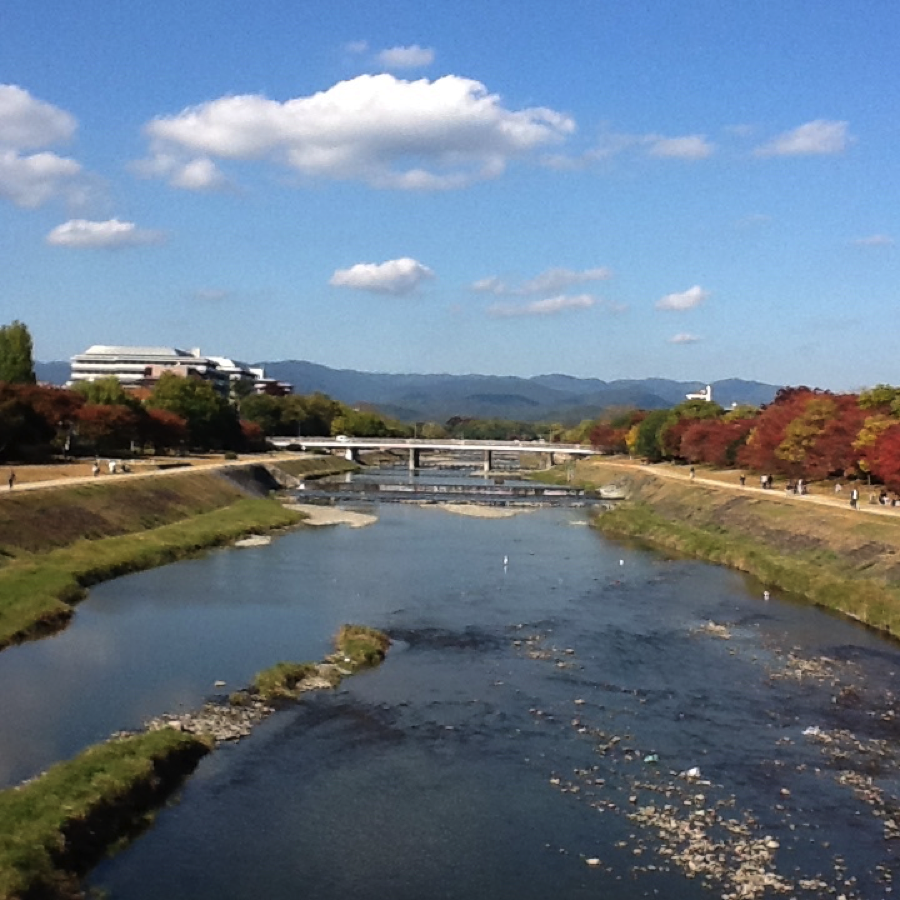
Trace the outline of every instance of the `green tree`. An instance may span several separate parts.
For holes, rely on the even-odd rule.
[[[297,433],[296,420],[290,424],[294,427],[285,426],[285,417],[291,412],[284,398],[262,394],[246,396],[240,403],[241,418],[259,426],[266,435],[288,435]]]
[[[241,436],[238,419],[235,411],[226,398],[217,393],[209,382],[199,379],[180,376],[170,372],[164,372],[146,403],[149,409],[160,409],[180,416],[187,424],[190,444],[199,448],[233,448],[240,446]]]
[[[671,410],[661,409],[650,412],[638,426],[637,438],[634,445],[634,454],[653,462],[659,462],[663,457],[663,451],[661,441],[661,434],[670,422]]]
[[[0,382],[27,384],[34,384],[36,380],[34,371],[33,346],[30,334],[26,326],[15,319],[11,324],[0,326]]]
[[[895,406],[900,398],[900,389],[886,384],[879,384],[874,387],[861,392],[859,396],[858,403],[861,408],[867,410],[877,410],[880,408],[891,408],[896,413]]]
[[[74,388],[84,399],[87,404],[98,406],[123,406],[135,411],[141,409],[141,404],[135,395],[124,388],[117,378],[110,376],[93,381],[75,383]]]

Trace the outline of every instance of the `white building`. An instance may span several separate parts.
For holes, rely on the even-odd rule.
[[[697,392],[686,394],[686,400],[703,400],[707,402],[712,402],[712,389],[711,385],[707,384],[704,390]]]
[[[71,358],[71,374],[69,386],[84,382],[90,382],[114,376],[124,387],[153,387],[164,372],[210,381],[216,389],[226,396],[231,394],[233,385],[238,382],[248,382],[255,393],[291,393],[291,386],[266,378],[263,369],[250,367],[243,363],[224,357],[202,356],[199,347],[188,351],[169,347],[156,347],[93,345],[83,353]]]

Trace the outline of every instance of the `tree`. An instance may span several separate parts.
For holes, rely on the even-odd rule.
[[[590,432],[589,437],[591,445],[605,453],[623,453],[627,451],[626,438],[628,430],[628,425],[616,427],[610,423],[600,423],[594,425]]]
[[[0,326],[0,382],[6,382],[16,384],[34,384],[36,380],[34,369],[32,339],[26,326],[15,319],[11,324]]]
[[[884,384],[879,384],[874,387],[860,393],[858,401],[860,407],[865,410],[874,411],[886,411],[892,408],[900,399],[900,389]]]
[[[661,432],[669,422],[670,411],[665,409],[651,411],[638,426],[637,439],[634,446],[634,453],[652,462],[659,462],[663,457],[663,450],[661,442]]]
[[[838,410],[837,404],[831,396],[813,396],[805,404],[801,412],[786,425],[783,438],[774,451],[776,457],[787,464],[789,475],[801,475],[805,472],[808,454],[823,432],[828,421],[834,418]]]
[[[42,448],[46,452],[57,433],[68,433],[78,408],[83,402],[79,395],[64,389],[28,384],[0,382],[0,457],[10,458],[19,455],[24,448]]]
[[[292,425],[294,427],[286,427],[284,421],[290,411],[284,398],[261,394],[249,396],[242,400],[240,406],[241,418],[260,427],[266,435],[284,435],[297,433],[296,418]]]
[[[240,429],[235,411],[224,397],[218,394],[209,382],[201,379],[180,376],[171,372],[164,372],[146,403],[147,408],[164,410],[180,416],[187,424],[190,443],[199,448],[233,448],[240,444]]]
[[[188,440],[188,428],[185,419],[174,413],[161,409],[147,408],[141,422],[140,439],[142,443],[152,445],[156,453],[161,453],[181,447]]]
[[[879,435],[869,453],[868,458],[871,468],[872,474],[886,485],[891,490],[900,491],[900,424],[895,423]]]
[[[77,422],[79,441],[92,447],[95,452],[101,454],[111,454],[126,451],[137,438],[140,418],[136,412],[124,406],[118,405],[100,405],[86,404],[78,411]]]
[[[748,419],[728,421],[726,417],[716,420],[693,420],[685,431],[681,439],[680,455],[691,463],[705,463],[716,466],[723,467],[734,465],[739,451],[744,445],[753,426],[753,421]]]
[[[822,397],[823,393],[802,387],[798,388],[783,388],[779,390],[774,401],[763,409],[759,416],[753,420],[753,428],[744,447],[738,453],[738,464],[759,471],[776,471],[790,475],[795,473],[796,465],[790,458],[778,455],[777,450],[787,436],[787,429],[791,422],[802,416],[807,405],[811,400]],[[785,454],[789,452],[791,445],[790,440],[784,449]],[[792,439],[795,444],[802,436],[797,434]]]
[[[123,406],[135,411],[141,407],[141,403],[134,394],[125,389],[117,378],[112,376],[95,380],[76,383],[73,389],[89,404],[107,406]]]

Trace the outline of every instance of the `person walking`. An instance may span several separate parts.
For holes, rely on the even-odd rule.
[[[740,486],[743,487],[745,486],[746,478],[745,474],[741,473],[739,477]]]
[[[692,465],[690,468],[690,472],[689,476],[691,480],[694,480],[695,476],[695,467]]]
[[[858,509],[858,504],[859,494],[858,489],[854,487],[851,491],[850,496],[850,505],[851,509]]]
[[[12,492],[16,478],[16,474],[14,470],[10,469],[8,477],[8,482],[9,490]]]

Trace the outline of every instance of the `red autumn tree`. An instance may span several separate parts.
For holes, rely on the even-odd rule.
[[[832,398],[836,408],[833,416],[826,421],[818,435],[814,438],[806,453],[805,466],[805,474],[808,479],[818,479],[830,476],[841,476],[846,477],[859,474],[859,452],[855,445],[861,431],[870,415],[870,411],[861,407],[855,394],[842,394]]]
[[[762,410],[760,415],[753,420],[753,427],[746,444],[738,453],[737,460],[740,465],[759,471],[772,471],[791,476],[802,470],[802,459],[798,459],[801,450],[805,453],[805,440],[810,436],[805,433],[805,427],[796,426],[792,433],[788,435],[788,428],[794,421],[801,419],[809,403],[830,396],[827,392],[816,391],[806,387],[780,389],[774,401]]]
[[[744,445],[754,425],[755,419],[744,419],[728,420],[720,419],[693,422],[683,435],[681,443],[681,455],[691,463],[705,463],[720,467],[734,466],[739,451]]]
[[[264,431],[258,424],[245,420],[240,420],[241,439],[243,448],[248,451],[261,451],[265,449],[266,444]]]
[[[96,453],[107,454],[126,452],[138,437],[139,425],[139,415],[127,407],[85,404],[77,413],[77,427],[78,441],[81,446],[90,446]]]
[[[153,408],[146,408],[142,417],[140,439],[142,443],[151,445],[156,453],[164,453],[182,446],[188,440],[188,427],[185,419],[174,413],[165,410]]]
[[[615,427],[609,423],[597,423],[589,433],[589,439],[592,446],[605,453],[622,453],[626,452],[625,438],[629,427]]]
[[[880,434],[867,454],[868,461],[873,475],[891,490],[900,492],[900,423],[884,431]]]

